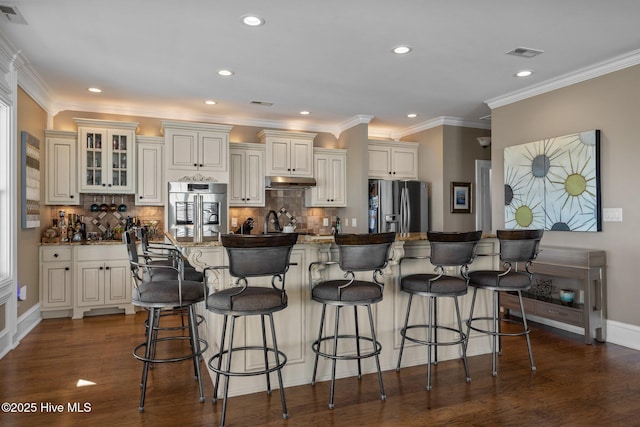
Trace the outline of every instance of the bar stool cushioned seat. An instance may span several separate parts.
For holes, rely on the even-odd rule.
[[[282,234],[242,235],[221,235],[221,241],[227,253],[229,261],[229,266],[213,266],[205,268],[205,276],[212,270],[228,268],[230,274],[234,279],[237,286],[217,291],[207,297],[207,309],[211,312],[224,315],[219,350],[208,360],[208,366],[215,374],[213,401],[217,403],[220,375],[226,378],[223,393],[223,405],[220,426],[225,424],[230,378],[247,376],[266,375],[267,393],[271,394],[270,372],[277,372],[282,408],[283,418],[287,420],[288,414],[281,371],[287,360],[286,355],[278,349],[273,317],[273,313],[282,310],[287,307],[288,300],[285,291],[285,277],[290,265],[290,254],[297,240],[297,233]],[[262,345],[247,345],[234,347],[234,332],[237,317],[259,315],[262,328]],[[252,370],[232,370],[232,357],[235,352],[259,351],[264,357],[264,369]],[[255,277],[271,277],[271,286],[249,285],[249,280]],[[270,323],[272,346],[268,346],[265,325],[267,316]],[[274,364],[269,359],[269,354],[273,356]],[[231,326],[226,340],[227,332],[229,322]],[[223,368],[223,361],[226,357],[226,363]]]
[[[358,360],[358,378],[361,378],[361,359],[374,357],[376,363],[381,399],[386,400],[380,367],[379,355],[383,347],[376,338],[371,305],[381,301],[383,297],[383,283],[379,277],[387,264],[391,245],[395,239],[395,233],[381,233],[377,234],[335,234],[335,242],[339,249],[340,261],[320,261],[309,264],[309,278],[312,300],[323,303],[318,338],[312,344],[312,350],[316,353],[312,381],[315,385],[319,356],[330,359],[332,363],[329,408],[334,409],[336,360]],[[329,279],[314,285],[312,274],[315,267],[337,264],[344,273],[344,279]],[[338,329],[341,307],[354,306],[355,335],[340,334]],[[362,336],[359,332],[357,306],[366,306],[368,314],[371,336]],[[323,336],[327,304],[335,306],[334,335]],[[342,352],[338,352],[338,340],[355,342],[356,354]],[[355,272],[373,272],[372,280],[356,279]],[[333,341],[332,352],[325,351],[321,348],[324,341]],[[372,349],[363,353],[361,350],[361,341],[371,343]]]

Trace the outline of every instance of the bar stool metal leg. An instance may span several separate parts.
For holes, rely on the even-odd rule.
[[[317,343],[318,347],[316,353],[314,364],[313,374],[312,378],[311,385],[315,385],[317,369],[319,357],[319,353],[320,347],[322,340],[322,336],[324,325],[326,310],[327,305],[323,303],[322,308],[321,317],[318,336]]]
[[[229,341],[228,351],[228,355],[226,367],[226,372],[231,372],[231,362],[233,350],[233,341],[235,325],[236,317],[238,316],[232,316],[231,323]],[[225,424],[228,395],[229,384],[230,380],[230,376],[225,375],[225,382],[223,394],[223,405],[221,417],[220,426],[224,426]],[[222,358],[222,352],[220,356]]]
[[[457,319],[458,329],[460,336],[461,346],[463,361],[464,366],[466,375],[466,382],[470,382],[471,380],[466,351],[467,347],[468,340],[468,336],[463,334],[462,324],[462,320],[460,312],[459,302],[457,296],[454,296],[454,302],[456,311]]]
[[[518,291],[518,295],[522,316],[522,318],[525,334],[529,355],[531,367],[531,371],[536,371],[536,367],[534,361],[530,339],[530,332],[526,318],[522,297],[521,291]]]
[[[200,354],[200,344],[198,331],[197,327],[197,318],[195,310],[195,305],[191,305],[189,308],[189,312],[188,325],[190,330],[191,340],[191,344],[192,352],[195,356],[193,357],[194,369],[195,376],[199,386],[200,402],[205,402],[203,386],[201,378],[200,361],[200,356],[197,355]]]
[[[381,351],[381,345],[378,343],[375,331],[371,307],[371,304],[366,305],[368,312],[369,320],[371,332],[371,336],[374,350],[374,356],[376,364],[377,369],[379,386],[380,388],[381,400],[386,400],[386,396],[383,383],[380,364],[379,358],[379,354]]]
[[[337,354],[339,331],[339,322],[340,312],[341,306],[336,306],[335,318],[334,333],[334,342],[332,362],[332,369],[330,391],[330,396],[329,409],[333,409],[334,407],[335,378],[336,370]]]
[[[358,306],[354,306],[354,314],[355,326],[356,344],[356,348],[358,359],[357,357],[358,373],[358,379],[362,378],[361,360],[360,358],[361,354],[360,349],[360,338],[358,322],[358,317],[357,310]]]
[[[265,365],[265,370],[268,371],[269,368],[268,359],[268,353],[266,336],[265,319],[265,315],[264,314],[260,316],[261,318],[262,335],[263,341],[263,350]],[[266,372],[265,377],[266,375],[266,380],[267,394],[271,394],[271,389],[270,376],[269,372]]]
[[[413,297],[413,294],[409,294],[409,298],[408,300],[406,313],[404,325],[400,332],[402,337],[397,366],[395,371],[400,371],[401,362],[406,338],[406,333],[408,325],[410,315],[411,305]]]
[[[147,359],[143,361],[143,371],[141,389],[141,395],[139,408],[139,412],[144,412],[144,406],[148,376],[148,372],[150,364],[151,357],[154,352],[155,342],[154,338],[153,329],[147,335],[147,340],[145,352],[145,359]],[[149,308],[149,324],[154,326],[155,322],[155,318],[159,310],[155,308]]]
[[[282,403],[283,419],[288,419],[288,412],[286,404],[285,393],[283,384],[282,375],[281,369],[277,369],[278,380],[281,400]],[[271,328],[273,345],[275,358],[276,366],[280,366],[280,355],[277,344],[273,315],[269,313],[270,324]],[[266,374],[269,375],[269,373]]]
[[[221,336],[219,352],[220,352],[220,356],[218,359],[217,369],[214,384],[213,397],[212,402],[216,403],[218,399],[218,393],[220,376],[220,372],[222,364],[222,356],[224,352],[224,346],[226,335],[228,316],[224,314],[223,319],[222,333]]]

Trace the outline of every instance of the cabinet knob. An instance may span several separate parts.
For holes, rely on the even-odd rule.
[[[196,163],[194,163],[193,166],[196,167],[199,165]]]
[[[198,165],[201,167],[202,167],[205,165],[203,164]]]
[[[69,271],[70,268],[69,267],[65,267],[65,271]]]
[[[139,199],[143,199],[143,196],[139,196]]]
[[[56,258],[60,256],[59,255],[58,253],[54,253],[54,255],[52,255]]]
[[[74,195],[70,195],[70,198],[73,199],[74,197]]]
[[[103,267],[101,266],[100,265],[99,270],[103,270]]]
[[[393,173],[390,171],[387,173],[391,175]]]
[[[287,171],[291,171],[291,168],[288,168]]]
[[[393,173],[394,174],[396,174],[395,170]]]
[[[106,184],[103,183],[102,186],[105,187],[106,187]]]
[[[111,268],[108,266],[106,266],[105,269],[108,270]]]

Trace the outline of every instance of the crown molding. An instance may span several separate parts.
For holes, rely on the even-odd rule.
[[[492,109],[500,107],[519,101],[585,81],[626,68],[640,64],[640,49],[632,51],[572,72],[564,74],[556,78],[545,81],[539,84],[530,86],[523,89],[493,98],[486,101],[487,105]]]
[[[441,116],[436,118],[420,123],[396,133],[393,139],[398,139],[403,137],[437,127],[446,125],[450,126],[486,129],[491,129],[491,123],[466,120],[461,118],[448,116]]]
[[[36,71],[32,68],[30,63],[22,53],[18,51],[15,63],[17,72],[18,81],[18,85],[39,105],[49,114],[52,110],[52,100],[49,88]]]

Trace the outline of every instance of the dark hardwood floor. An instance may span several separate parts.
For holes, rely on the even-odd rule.
[[[260,393],[230,398],[226,424],[238,426],[334,426],[515,425],[606,425],[625,426],[640,425],[640,352],[610,344],[585,345],[579,337],[534,325],[532,336],[537,372],[530,372],[524,339],[518,338],[505,339],[497,377],[490,375],[490,354],[469,358],[472,382],[465,383],[461,361],[445,361],[434,368],[433,391],[425,391],[426,373],[425,365],[383,372],[388,400],[380,401],[376,375],[338,380],[336,387],[336,409],[327,409],[329,382],[286,388],[290,419],[282,420],[279,393]],[[95,426],[180,425],[218,425],[222,403],[211,403],[212,383],[205,374],[206,402],[200,404],[190,362],[159,365],[151,372],[145,412],[138,413],[139,387],[141,363],[131,357],[131,350],[142,339],[144,314],[132,316],[118,315],[88,317],[82,320],[59,319],[42,321],[17,347],[0,361],[0,401],[18,404],[36,404],[36,413],[0,413],[0,426],[81,425]],[[47,403],[64,406],[62,413],[46,412]],[[68,404],[75,404],[88,411],[80,413],[69,413]],[[80,379],[96,383],[83,387],[76,386]]]

